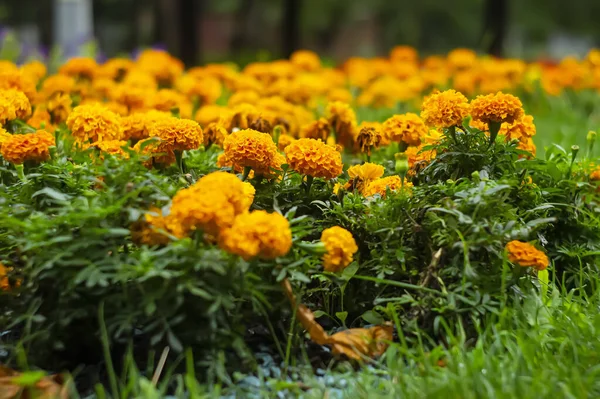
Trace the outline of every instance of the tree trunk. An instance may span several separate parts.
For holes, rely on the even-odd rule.
[[[300,42],[300,24],[301,0],[285,0],[282,21],[282,51],[284,56],[288,57],[299,48]]]
[[[485,5],[484,14],[484,33],[483,37],[486,44],[488,54],[498,57],[503,56],[504,46],[504,42],[506,37],[508,24],[508,0],[487,0]]]
[[[179,16],[178,14],[180,31],[179,36],[179,50],[182,61],[189,67],[195,65],[199,59],[199,30],[198,28],[200,23],[199,20],[200,12],[203,0],[179,0]]]

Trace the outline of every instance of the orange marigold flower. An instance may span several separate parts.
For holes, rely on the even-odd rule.
[[[295,141],[285,149],[286,159],[291,169],[303,175],[328,179],[334,178],[340,175],[343,169],[343,165],[341,155],[335,148],[324,143],[318,140],[304,138]]]
[[[430,162],[436,156],[436,152],[433,150],[424,150],[423,145],[416,147],[409,147],[405,152],[410,170],[414,173],[416,167],[424,166]]]
[[[532,138],[527,137],[520,140],[517,146],[520,149],[529,152],[534,158],[536,154],[536,146]]]
[[[48,131],[52,131],[54,129],[51,124],[51,116],[49,112],[43,107],[39,106],[35,108],[35,109],[31,117],[27,120],[27,124],[37,129],[44,129]]]
[[[600,166],[595,169],[595,170],[591,172],[590,176],[590,180],[593,181],[600,181]],[[1,139],[1,135],[2,133],[0,131],[0,141]]]
[[[510,262],[517,264],[522,267],[532,267],[538,270],[545,270],[549,264],[549,260],[547,256],[544,252],[539,250],[529,243],[514,240],[506,244],[506,249],[508,253],[508,258]]]
[[[330,124],[328,120],[324,118],[320,118],[304,126],[300,129],[300,137],[303,138],[319,139],[323,141],[326,141],[330,134],[332,129]]]
[[[251,183],[247,182],[243,182],[243,187],[245,199],[245,203],[243,206],[244,209],[249,209],[252,204],[254,200],[256,191],[254,187]]]
[[[418,61],[419,57],[418,53],[416,49],[410,46],[404,45],[399,45],[395,47],[390,51],[390,57],[391,61],[395,62],[410,63],[415,63]]]
[[[417,114],[411,113],[407,113],[402,115],[395,115],[388,119],[383,124],[383,134],[387,136],[390,141],[401,142],[409,146],[416,146],[421,144],[422,137],[428,134],[429,130],[421,118]]]
[[[291,248],[292,244],[292,235],[288,220],[278,213],[268,213],[263,210],[257,210],[252,212],[243,214],[237,217],[231,227],[222,232],[219,241],[219,245],[225,250],[230,253],[238,255],[247,260],[253,259],[257,256],[264,259],[274,259],[287,254]]]
[[[153,110],[145,112],[137,112],[121,118],[121,125],[123,132],[123,139],[128,140],[132,140],[136,141],[150,137],[150,130],[155,122],[160,119],[172,117],[171,113]]]
[[[23,74],[28,77],[37,84],[42,78],[46,76],[47,72],[47,69],[45,64],[39,61],[35,60],[22,65],[20,69]]]
[[[296,139],[292,136],[288,134],[281,134],[279,138],[278,145],[278,149],[282,151],[284,151],[287,146],[293,143]]]
[[[168,166],[176,162],[176,158],[171,145],[162,141],[162,140],[156,137],[141,140],[136,143],[133,148],[139,154],[148,156],[151,158],[143,164],[148,168],[152,168],[153,165],[164,166]]]
[[[122,133],[119,116],[102,105],[97,103],[88,105],[80,105],[75,107],[67,119],[66,123],[76,141],[80,143],[85,143],[106,140],[118,140],[122,138]]]
[[[121,156],[125,158],[129,158],[129,154],[122,148],[127,146],[127,142],[122,140],[107,140],[105,141],[101,141],[90,144],[87,148],[94,148],[104,153],[108,153],[117,156]]]
[[[199,108],[194,117],[194,118],[200,125],[204,127],[211,123],[218,122],[225,113],[226,115],[228,108],[217,105],[204,105]]]
[[[98,68],[98,64],[96,62],[93,58],[85,57],[76,57],[70,59],[59,68],[59,73],[64,75],[92,80]]]
[[[449,52],[447,57],[448,63],[453,69],[466,69],[472,67],[476,63],[477,59],[477,54],[473,50],[462,48],[458,48]]]
[[[339,226],[334,226],[323,231],[320,240],[324,245],[327,252],[323,257],[323,264],[325,271],[336,273],[347,267],[353,261],[353,255],[359,250],[351,233],[347,230]]]
[[[306,71],[315,71],[320,69],[321,65],[321,61],[318,55],[312,51],[304,50],[298,50],[293,53],[290,57],[291,63],[300,69]]]
[[[350,179],[344,187],[345,190],[352,191],[356,190],[363,194],[371,182],[380,178],[384,173],[384,166],[368,162],[361,165],[354,165],[347,170]]]
[[[536,127],[533,121],[533,116],[529,115],[525,115],[512,123],[503,123],[498,134],[503,135],[509,140],[517,140],[521,141],[533,137],[536,133]]]
[[[213,104],[218,100],[222,93],[222,87],[221,82],[217,79],[208,75],[201,77],[197,77],[193,75],[187,74],[178,78],[175,83],[175,88],[190,99],[198,99],[201,104]]]
[[[498,93],[478,96],[471,102],[471,114],[473,119],[488,123],[502,123],[504,122],[511,123],[523,117],[524,113],[520,99],[512,95],[499,92]]]
[[[277,147],[272,138],[269,134],[263,133],[250,129],[245,129],[234,132],[225,138],[223,146],[226,156],[237,170],[249,167],[257,174],[268,174],[272,171],[270,169],[277,152]]]
[[[26,120],[31,115],[32,111],[31,105],[26,95],[21,91],[13,89],[9,89],[0,91],[0,124],[17,119]]]
[[[460,125],[465,117],[469,116],[470,106],[466,97],[462,94],[454,90],[447,90],[442,92],[436,92],[425,98],[422,105],[421,117],[427,126],[442,128],[446,128]]]
[[[150,135],[160,138],[164,144],[169,146],[175,151],[180,151],[196,149],[200,147],[203,143],[203,133],[199,124],[193,120],[185,119],[181,119],[174,117],[156,119],[153,124],[150,131]]]
[[[0,90],[5,90],[12,89],[20,91],[24,93],[30,101],[34,101],[37,96],[36,88],[36,84],[33,80],[18,69],[6,68],[7,69],[0,68]]]
[[[188,101],[186,97],[180,93],[174,90],[168,89],[161,89],[153,94],[148,101],[149,106],[157,110],[162,111],[169,112],[174,109],[181,109]]]
[[[170,236],[181,238],[184,236],[180,230],[177,221],[171,215],[163,216],[161,209],[152,207],[149,211],[144,214],[143,219],[133,224],[131,228],[132,238],[133,242],[139,245],[147,245],[151,246],[160,245],[167,245],[170,241]]]
[[[132,60],[125,58],[111,58],[103,64],[99,66],[96,72],[96,77],[100,77],[118,81],[122,79],[134,66],[134,62]]]
[[[123,84],[119,84],[112,90],[111,95],[112,100],[113,100],[128,107],[130,111],[145,109],[154,93],[154,90],[145,86],[139,87],[133,85]]]
[[[161,50],[149,49],[143,51],[139,56],[136,63],[140,70],[153,76],[156,80],[166,84],[174,82],[176,78],[180,76],[184,69],[183,63],[179,60],[173,57],[166,52]]]
[[[224,172],[215,172],[205,176],[189,188],[181,190],[172,198],[171,214],[181,227],[184,232],[190,232],[197,229],[216,237],[224,229],[231,227],[236,216],[248,211],[248,188],[244,186],[243,182],[234,175]]]
[[[49,147],[55,146],[55,136],[43,130],[39,130],[34,133],[11,135],[4,140],[0,149],[0,153],[5,160],[14,164],[21,164],[27,161],[38,162],[47,161],[50,157]]]
[[[379,194],[383,198],[385,198],[388,189],[393,192],[402,190],[410,194],[410,191],[413,186],[411,182],[404,181],[404,186],[402,186],[402,181],[398,175],[394,175],[378,179],[373,181],[368,185],[363,194],[366,197],[370,197]]]
[[[69,93],[60,93],[60,92],[50,97],[47,103],[47,109],[51,116],[54,123],[59,124],[65,122],[72,110],[72,99]]]
[[[42,85],[41,93],[43,94],[43,97],[47,99],[58,93],[70,93],[74,91],[76,83],[74,78],[64,75],[53,75],[45,79]]]
[[[10,290],[10,283],[8,277],[8,271],[6,267],[1,263],[0,264],[0,291],[6,291]]]

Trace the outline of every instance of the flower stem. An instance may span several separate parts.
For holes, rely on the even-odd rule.
[[[247,166],[243,168],[244,169],[242,177],[242,181],[246,181],[248,177],[251,170],[251,167]]]

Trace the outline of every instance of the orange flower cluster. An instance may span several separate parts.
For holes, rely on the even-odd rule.
[[[291,169],[292,169],[303,175],[328,179],[334,178],[340,175],[343,169],[343,165],[340,152],[333,147],[326,144],[321,141],[313,139],[304,138],[295,141],[285,148],[286,159]]]
[[[55,137],[51,134],[43,130],[40,130],[34,133],[22,134],[16,134],[7,136],[1,141],[0,153],[4,159],[14,164],[22,164],[27,161],[35,162],[39,163],[50,158],[50,147],[55,146]]]

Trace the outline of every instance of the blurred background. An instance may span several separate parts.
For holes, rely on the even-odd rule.
[[[187,65],[226,60],[242,63],[284,57],[299,48],[308,48],[335,62],[354,56],[371,56],[384,55],[396,44],[414,45],[422,54],[443,53],[455,47],[468,47],[495,55],[537,59],[554,59],[568,55],[582,56],[592,47],[600,45],[600,25],[596,20],[600,12],[600,0],[422,0],[122,0],[3,0],[0,4],[0,51],[5,54],[18,51],[19,60],[55,55],[68,56],[93,54],[99,58],[134,54],[142,48],[151,46],[164,48],[182,59]]]

